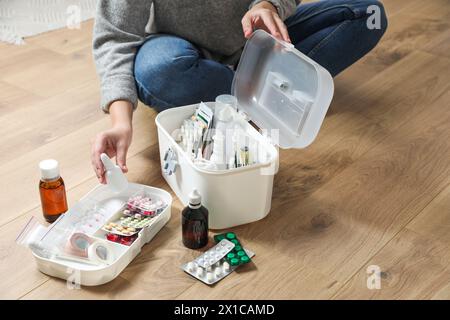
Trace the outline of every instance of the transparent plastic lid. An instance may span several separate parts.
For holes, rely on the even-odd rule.
[[[282,148],[303,148],[311,144],[317,135],[332,99],[334,89],[333,80],[328,71],[296,49],[293,45],[277,40],[265,31],[257,30],[247,42],[232,84],[232,92],[238,101],[239,109],[247,114],[254,123],[262,129],[267,130],[273,141]]]

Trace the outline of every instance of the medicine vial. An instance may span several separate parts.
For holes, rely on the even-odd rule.
[[[47,160],[44,160],[39,163],[39,167],[41,172],[41,179],[39,183],[39,187],[42,209],[45,220],[50,223],[54,222],[57,218],[68,210],[67,200],[66,199],[66,192],[64,182],[60,175],[58,161],[51,159]]]
[[[189,195],[189,205],[182,210],[182,240],[184,245],[188,248],[192,249],[196,249],[204,247],[208,242],[208,210],[201,203],[201,196],[195,188]]]

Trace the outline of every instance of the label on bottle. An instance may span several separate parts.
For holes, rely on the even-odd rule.
[[[59,187],[51,189],[47,189],[41,188],[40,191],[42,206],[43,211],[44,215],[58,215],[67,211],[67,206],[66,195],[64,186],[59,186]]]
[[[182,226],[183,242],[186,247],[194,249],[200,248],[206,245],[208,241],[208,226],[207,219],[201,220],[187,219],[184,217],[182,217]]]
[[[192,221],[191,225],[192,227],[193,235],[194,239],[193,239],[196,243],[201,244],[205,237],[205,233],[207,233],[206,226],[205,222],[203,221],[195,220],[197,221]]]

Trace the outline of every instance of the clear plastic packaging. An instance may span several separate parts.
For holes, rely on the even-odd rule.
[[[38,255],[45,257],[49,257],[53,254],[47,250],[39,246],[41,240],[47,231],[47,228],[40,224],[37,218],[31,217],[30,219],[19,234],[16,239],[16,243],[25,247],[27,247],[34,251],[38,251],[41,253]]]
[[[38,256],[48,259],[52,259],[67,260],[92,265],[109,264],[113,262],[115,254],[113,248],[107,243],[106,239],[101,239],[93,235],[117,212],[109,210],[93,199],[87,198],[82,203],[78,202],[73,206],[63,215],[58,218],[54,223],[47,227],[41,225],[35,217],[32,217],[17,238],[16,242],[29,248]]]
[[[20,233],[16,240],[17,243],[31,249],[37,255],[43,258],[51,260],[66,260],[80,263],[93,265],[110,264],[114,261],[114,251],[110,245],[104,240],[93,237],[81,232],[76,232],[74,228],[65,228],[62,215],[58,220],[48,227],[41,225],[35,217],[32,217]]]

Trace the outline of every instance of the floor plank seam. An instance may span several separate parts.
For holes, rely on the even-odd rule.
[[[450,60],[450,56],[442,55],[443,54],[438,54],[432,51],[430,50],[432,49],[423,48],[419,48],[414,50],[415,51],[417,51],[425,53],[431,55],[440,59]]]
[[[30,290],[24,294],[18,297],[17,300],[21,300],[26,296],[28,295],[35,290],[36,290],[45,284],[49,281],[50,281],[51,278],[49,276],[47,279],[37,286]],[[28,299],[23,299],[26,300]]]

